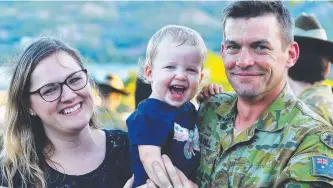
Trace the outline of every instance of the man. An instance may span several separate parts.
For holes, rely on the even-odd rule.
[[[223,17],[224,39],[221,51],[228,79],[237,93],[227,93],[216,95],[201,105],[199,112],[199,123],[201,134],[201,149],[203,157],[199,169],[198,179],[201,187],[223,187],[227,186],[234,187],[280,187],[297,185],[299,187],[322,187],[333,186],[333,134],[332,129],[327,122],[314,113],[295,97],[287,82],[287,70],[294,65],[298,57],[299,51],[297,43],[293,41],[293,22],[289,12],[281,1],[238,1],[225,8]]]
[[[223,93],[211,97],[200,106],[198,117],[198,124],[200,128],[201,160],[197,176],[198,187],[333,187],[333,129],[328,123],[297,99],[287,83],[287,70],[296,63],[299,52],[298,44],[293,41],[293,21],[289,12],[281,1],[234,1],[224,9],[223,21],[224,39],[221,52],[227,76],[236,93]],[[154,163],[155,172],[165,187],[194,186],[170,165],[170,161],[165,160],[164,165],[171,181],[163,175],[163,171],[159,165]],[[148,187],[153,187],[150,182]]]
[[[288,81],[296,96],[306,104],[311,109],[320,115],[332,125],[333,125],[333,94],[330,86],[324,84],[324,81],[329,73],[333,56],[333,42],[327,40],[327,36],[325,31],[319,22],[314,16],[303,13],[295,22],[295,41],[299,44],[301,51],[300,55],[295,66],[291,67],[288,72]]]

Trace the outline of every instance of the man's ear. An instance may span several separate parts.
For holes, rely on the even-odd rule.
[[[152,82],[152,66],[150,65],[145,65],[144,70],[144,76],[146,80],[150,83]]]
[[[221,44],[221,49],[220,53],[222,58],[223,59],[225,51],[225,47],[223,41]]]
[[[287,61],[287,65],[286,63],[287,68],[289,68],[295,65],[296,62],[299,56],[300,50],[297,42],[292,42],[289,46],[287,50],[289,55],[289,57]]]

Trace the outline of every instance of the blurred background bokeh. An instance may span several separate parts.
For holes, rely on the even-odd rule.
[[[124,120],[135,108],[134,96],[137,66],[138,59],[144,55],[149,38],[159,29],[167,24],[178,24],[190,27],[198,31],[203,37],[209,50],[209,55],[205,67],[209,75],[207,82],[222,84],[225,91],[231,91],[232,89],[225,76],[222,61],[219,54],[222,37],[221,25],[220,21],[223,7],[229,2],[219,2],[201,1],[191,2],[187,1],[177,2],[128,2],[124,1],[114,2],[97,2],[93,1],[87,2],[68,1],[58,2],[14,2],[0,2],[0,60],[1,64],[0,71],[0,120],[3,114],[11,66],[10,62],[20,51],[28,41],[38,36],[52,36],[59,37],[70,43],[80,51],[83,57],[90,76],[97,81],[105,82],[108,75],[115,75],[117,83],[126,94],[120,92],[121,95],[107,96],[103,100],[103,96],[97,93],[101,91],[96,90],[96,103],[104,109],[108,108],[105,101],[110,100],[112,104],[105,118],[113,122],[112,127],[124,129]],[[329,40],[333,40],[333,3],[328,1],[286,1],[295,19],[303,12],[316,15],[327,32]],[[331,72],[328,83],[332,84],[333,77]],[[110,123],[103,123],[104,126],[110,126]],[[110,89],[110,93],[115,91]]]

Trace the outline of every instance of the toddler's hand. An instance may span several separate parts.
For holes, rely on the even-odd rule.
[[[203,86],[202,90],[200,92],[197,96],[196,98],[199,103],[200,103],[205,100],[209,98],[210,96],[223,92],[223,87],[221,85],[213,84],[209,84],[204,86]]]

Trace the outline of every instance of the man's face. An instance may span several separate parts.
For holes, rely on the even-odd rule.
[[[267,15],[251,18],[228,18],[225,25],[225,36],[221,52],[226,72],[228,79],[239,96],[245,99],[254,99],[275,94],[281,91],[285,83],[287,69],[294,64],[298,56],[298,48],[297,43],[292,43],[283,49],[282,47],[283,39],[279,29],[279,25],[274,15]]]

